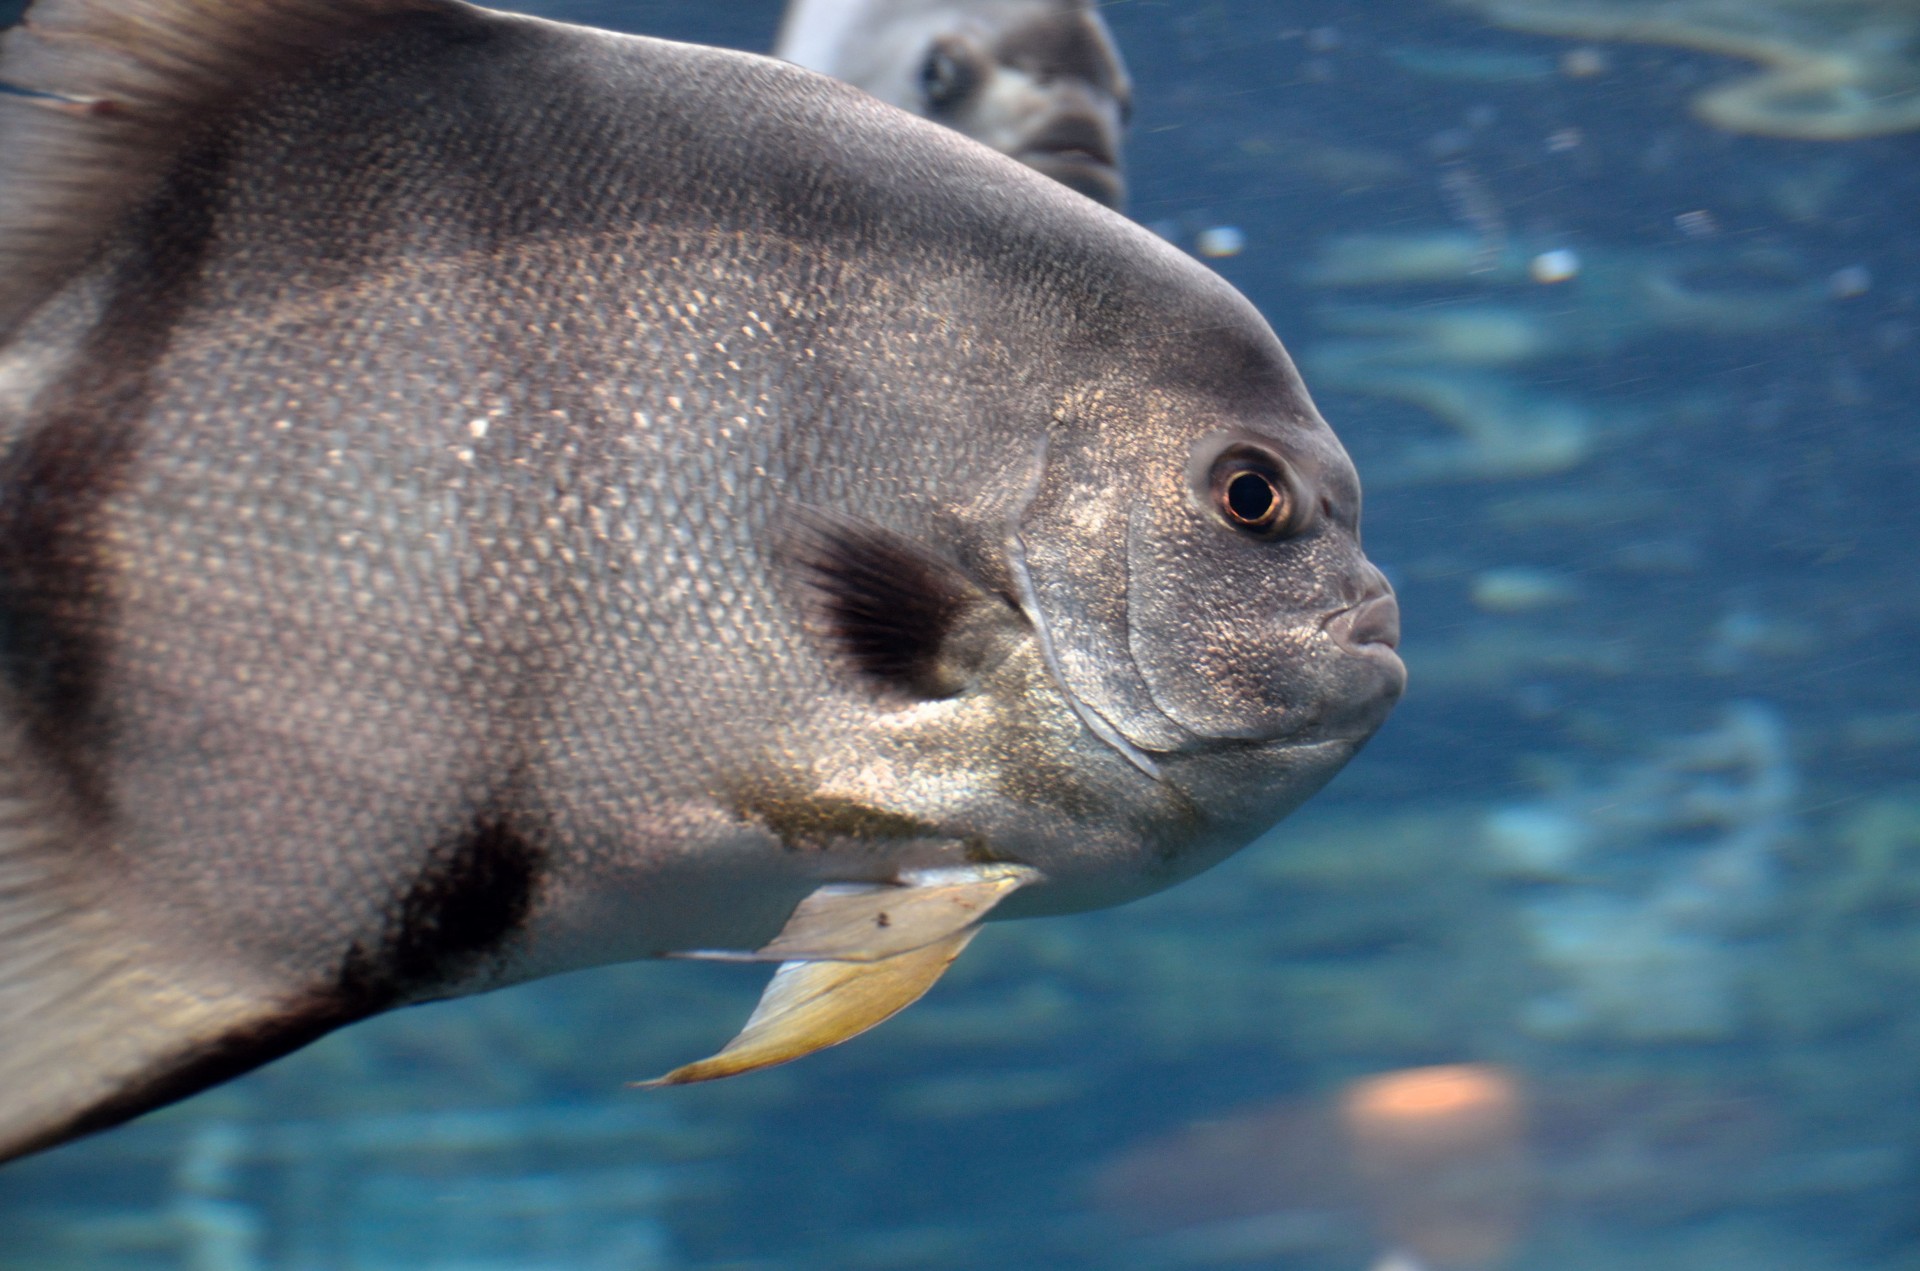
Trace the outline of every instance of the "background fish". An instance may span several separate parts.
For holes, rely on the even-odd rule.
[[[727,1052],[668,1077],[689,1080],[788,1059],[881,1019],[931,985],[987,912],[1041,914],[1110,904],[1163,887],[1234,850],[1325,782],[1377,726],[1402,687],[1393,596],[1359,549],[1357,479],[1264,321],[1222,281],[1149,234],[990,152],[829,81],[771,60],[494,14],[448,0],[253,0],[211,8],[181,0],[41,0],[0,48],[0,77],[33,95],[0,100],[0,673],[0,1156],[34,1150],[184,1095],[374,1012],[596,963],[680,953],[782,961],[759,1012]]]
[[[1131,83],[1107,25],[1089,0],[792,0],[782,25],[775,55],[855,84],[894,105],[947,124],[1109,206],[1120,207],[1126,195],[1120,147],[1131,108]]]

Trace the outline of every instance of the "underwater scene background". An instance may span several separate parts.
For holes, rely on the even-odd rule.
[[[0,1170],[0,1269],[376,1269],[1191,1268],[1920,1269],[1920,417],[1920,0],[1115,0],[1103,7],[1136,77],[1129,214],[1211,261],[1269,316],[1363,474],[1368,549],[1400,589],[1411,690],[1370,750],[1287,825],[1200,879],[1117,911],[991,926],[928,1000],[870,1035],[794,1066],[716,1086],[648,1093],[626,1088],[724,1040],[752,1007],[765,971],[698,964],[615,967],[380,1018],[135,1125]],[[637,32],[764,50],[780,16],[776,0],[549,0],[522,9]]]

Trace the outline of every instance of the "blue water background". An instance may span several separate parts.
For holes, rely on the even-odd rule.
[[[946,1268],[1369,1267],[1388,1249],[1411,1181],[1368,1186],[1334,1110],[1354,1079],[1438,1063],[1488,1064],[1520,1091],[1527,1184],[1485,1266],[1773,1271],[1920,1269],[1920,510],[1920,133],[1821,143],[1732,134],[1696,119],[1689,102],[1750,64],[1697,50],[1514,33],[1437,2],[1120,0],[1105,7],[1137,80],[1130,215],[1197,251],[1254,300],[1292,350],[1367,483],[1366,544],[1400,589],[1413,687],[1377,741],[1322,796],[1272,836],[1197,881],[1119,911],[991,927],[928,1000],[873,1034],[794,1066],[713,1087],[651,1094],[623,1086],[711,1050],[749,1011],[764,972],[688,965],[611,968],[376,1020],[185,1105],[0,1172],[0,1268],[52,1268]],[[539,13],[639,32],[760,50],[772,41],[779,5],[552,0]],[[1354,235],[1439,244],[1437,277],[1357,282],[1341,262],[1383,259]]]

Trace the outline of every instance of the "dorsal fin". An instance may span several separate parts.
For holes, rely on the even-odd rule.
[[[31,0],[21,24],[0,36],[0,253],[0,339],[4,339],[88,257],[126,211],[147,195],[196,131],[251,89],[369,37],[396,20],[421,13],[474,14],[458,0]]]

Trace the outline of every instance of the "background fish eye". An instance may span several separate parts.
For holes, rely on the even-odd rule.
[[[983,77],[981,57],[958,36],[943,36],[935,40],[924,59],[919,75],[920,87],[930,109],[941,112],[953,110],[976,91]]]

